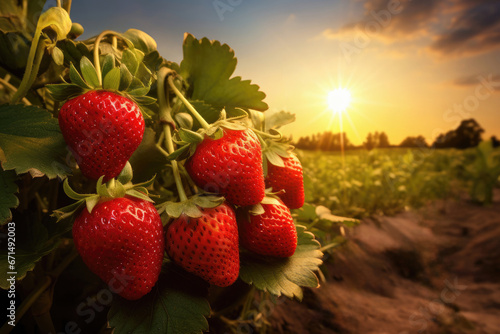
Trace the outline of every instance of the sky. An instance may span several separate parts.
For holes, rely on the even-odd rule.
[[[124,32],[130,28],[142,29],[156,40],[160,54],[166,59],[180,63],[182,59],[182,42],[184,33],[189,32],[198,38],[207,37],[228,44],[235,52],[238,62],[235,74],[260,86],[265,93],[270,113],[283,110],[296,114],[296,122],[283,128],[283,132],[296,138],[324,131],[345,131],[352,144],[361,144],[369,132],[384,131],[392,144],[399,144],[405,137],[423,135],[430,144],[439,134],[456,128],[463,119],[475,118],[485,130],[483,139],[500,133],[500,1],[482,0],[318,0],[310,1],[288,0],[142,0],[73,0],[71,18],[85,27],[83,39],[91,37],[106,29]],[[353,99],[344,113],[335,113],[327,105],[328,92],[340,87],[348,89]]]

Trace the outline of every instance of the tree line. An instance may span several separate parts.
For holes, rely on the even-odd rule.
[[[391,145],[388,136],[385,132],[379,132],[369,133],[362,145],[358,146],[352,144],[347,137],[346,133],[333,133],[330,131],[310,135],[310,136],[301,137],[296,141],[295,146],[300,149],[311,150],[334,151],[340,151],[342,147],[346,150],[359,149],[367,149],[395,147],[416,148],[425,148],[429,147],[438,148],[454,148],[463,149],[477,146],[482,140],[482,134],[485,130],[473,119],[462,120],[459,126],[455,129],[439,135],[430,146],[422,135],[406,137],[402,142],[396,145]],[[499,146],[499,141],[494,135],[491,139],[495,147]]]

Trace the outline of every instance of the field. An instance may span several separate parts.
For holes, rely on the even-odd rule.
[[[328,207],[334,214],[347,217],[361,218],[375,214],[392,214],[412,208],[417,208],[434,199],[450,199],[457,198],[464,192],[471,194],[471,199],[479,203],[489,202],[492,188],[498,183],[498,158],[499,150],[493,150],[486,141],[482,149],[454,150],[456,149],[438,150],[429,148],[415,149],[392,148],[368,151],[364,150],[347,151],[344,157],[338,152],[300,151],[299,155],[303,164],[306,202]]]
[[[498,150],[489,150],[484,143],[480,149],[458,150],[445,150],[393,149],[347,152],[344,160],[340,153],[301,151],[305,177],[306,199],[311,205],[297,213],[299,220],[316,206],[317,217],[308,225],[325,247],[325,262],[321,269],[323,274],[320,288],[305,291],[303,303],[281,302],[269,315],[268,332],[295,333],[494,333],[498,327],[498,285],[497,274],[500,267],[497,243],[500,233],[498,216],[500,192],[498,186]],[[331,215],[360,218],[359,224]],[[482,162],[489,161],[490,173],[486,167]]]

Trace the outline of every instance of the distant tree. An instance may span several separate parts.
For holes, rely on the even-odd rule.
[[[299,149],[313,150],[332,151],[339,151],[342,147],[345,149],[351,149],[355,146],[352,145],[347,137],[346,133],[337,133],[335,134],[329,131],[322,133],[318,134],[314,134],[310,137],[308,136],[299,138],[295,145]]]
[[[495,148],[500,146],[500,141],[495,137],[497,136],[493,136],[492,135],[491,140],[493,147],[495,147]]]
[[[388,137],[386,133],[385,132],[381,132],[378,137],[378,144],[377,146],[381,148],[385,148],[390,147],[390,145]]]
[[[484,131],[478,123],[473,119],[469,119],[467,120],[463,120],[457,129],[449,131],[445,134],[440,134],[435,141],[432,146],[438,148],[454,148],[463,149],[477,146],[481,141],[481,135]]]
[[[368,150],[370,150],[374,148],[383,148],[390,147],[390,145],[388,137],[386,133],[384,132],[379,132],[377,131],[372,134],[373,133],[368,133],[366,140],[363,144],[364,147]]]
[[[428,147],[428,145],[424,137],[420,135],[416,137],[412,137],[410,136],[406,138],[401,142],[399,146],[402,147],[414,148],[421,147]]]
[[[371,134],[373,133],[368,133],[366,140],[363,144],[364,147],[368,150],[370,150],[376,147],[376,143],[374,139],[374,135]]]

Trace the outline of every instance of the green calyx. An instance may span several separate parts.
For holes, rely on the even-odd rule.
[[[153,202],[149,196],[148,187],[151,186],[154,181],[155,176],[151,180],[137,184],[131,184],[127,167],[127,165],[117,179],[112,179],[106,183],[103,183],[104,176],[101,176],[97,182],[96,187],[96,193],[92,194],[79,194],[71,188],[67,179],[65,179],[63,186],[64,191],[68,197],[76,201],[75,203],[59,209],[55,210],[53,214],[57,219],[59,221],[75,214],[84,204],[89,213],[91,213],[94,207],[98,204],[100,200],[105,199],[120,198],[126,196],[134,197],[151,202]]]
[[[150,89],[153,78],[153,74],[144,63],[144,53],[140,50],[134,48],[132,43],[130,42],[131,47],[126,49],[122,52],[119,61],[112,52],[104,56],[101,67],[100,61],[95,62],[99,69],[85,56],[81,58],[79,66],[79,72],[73,64],[70,65],[69,74],[70,83],[66,82],[60,84],[46,85],[54,99],[61,102],[85,93],[91,90],[102,89],[112,91],[129,98],[140,106],[149,105],[154,103],[157,100],[147,95]]]
[[[282,204],[279,199],[278,194],[282,192],[273,193],[270,188],[266,190],[266,194],[262,201],[259,203],[254,205],[249,208],[248,213],[255,216],[263,214],[265,211],[263,205],[262,207],[263,204],[268,205],[280,205]]]
[[[283,158],[291,158],[294,147],[284,140],[277,141],[275,140],[263,140],[261,136],[260,137],[263,148],[263,166],[264,176],[267,176],[268,170],[268,163],[280,167],[284,167],[284,162]]]
[[[237,130],[243,131],[249,128],[246,125],[240,121],[248,116],[245,114],[227,119],[224,110],[222,110],[220,119],[207,127],[198,129],[196,132],[188,129],[183,128],[177,129],[175,143],[179,148],[168,156],[168,159],[180,161],[188,158],[194,154],[197,145],[207,138],[214,140],[221,139],[224,135],[224,129]]]
[[[160,214],[165,213],[172,218],[178,218],[183,214],[189,217],[194,218],[200,218],[203,214],[200,208],[214,208],[220,205],[225,201],[224,197],[217,196],[205,194],[199,194],[193,196],[185,201],[179,202],[166,202],[161,204],[157,206],[158,211]]]

